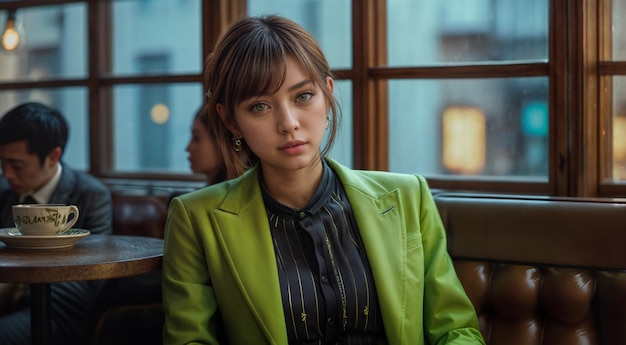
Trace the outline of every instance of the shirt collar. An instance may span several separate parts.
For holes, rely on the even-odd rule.
[[[331,196],[337,179],[329,165],[322,158],[323,168],[322,178],[315,192],[305,207],[300,210],[293,209],[282,204],[275,200],[270,194],[262,178],[262,174],[259,174],[260,185],[263,197],[266,203],[266,207],[272,211],[272,213],[280,213],[290,215],[301,213],[305,213],[309,215],[315,214],[327,203]]]
[[[57,170],[55,174],[52,179],[36,192],[31,192],[20,195],[20,203],[24,200],[26,196],[30,195],[39,203],[48,203],[50,200],[60,180],[62,171],[62,164],[57,163]]]

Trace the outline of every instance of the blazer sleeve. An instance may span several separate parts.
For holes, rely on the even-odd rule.
[[[422,238],[424,250],[425,269],[424,304],[424,328],[430,344],[486,344],[480,332],[476,312],[456,274],[452,261],[447,251],[446,233],[435,203],[426,182],[423,177],[418,176],[420,187],[420,226],[422,230]]]
[[[162,285],[163,289],[163,306],[165,317],[165,322],[163,330],[163,344],[218,344],[218,305],[211,282],[201,241],[195,233],[195,228],[208,226],[208,224],[198,224],[190,214],[189,210],[179,197],[174,197],[170,204],[165,230]]]

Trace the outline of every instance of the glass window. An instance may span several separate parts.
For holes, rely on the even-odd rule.
[[[428,80],[393,80],[389,82],[389,170],[397,172],[418,173],[426,175],[514,177],[548,181],[548,129],[549,124],[548,103],[548,77],[524,78],[462,79]]]
[[[613,76],[609,78],[612,88],[612,94],[610,98],[612,101],[612,132],[611,141],[608,146],[612,148],[612,168],[607,174],[614,180],[626,180],[626,85],[626,76]],[[626,12],[626,2],[619,0],[612,0],[612,24],[611,28],[612,44],[612,61],[626,61],[626,20],[623,19]]]
[[[612,177],[616,180],[626,180],[626,96],[626,76],[620,76],[618,77],[613,77],[613,125],[612,142],[613,152]]]
[[[334,95],[340,107],[341,117],[340,127],[335,140],[333,147],[328,155],[334,159],[349,167],[353,167],[353,129],[352,94],[352,82],[339,80],[334,82]]]
[[[579,196],[624,196],[626,178],[626,75],[623,67],[626,60],[626,2],[622,0],[583,1],[527,0],[400,0],[368,1],[336,0],[246,0],[246,7],[238,1],[208,0],[82,0],[38,1],[0,0],[0,26],[13,25],[21,40],[4,43],[19,43],[13,52],[0,47],[0,113],[24,101],[37,100],[57,107],[69,118],[72,130],[64,159],[78,169],[89,169],[89,152],[97,152],[99,164],[91,170],[96,176],[142,178],[178,178],[190,172],[185,153],[192,119],[203,100],[202,87],[204,56],[214,36],[245,8],[250,15],[279,14],[297,21],[317,38],[333,70],[347,79],[335,81],[335,92],[343,112],[342,127],[330,156],[350,166],[423,174],[444,188],[470,190],[519,191],[518,186],[535,185],[533,193]],[[387,142],[376,142],[375,153],[354,148],[354,140],[366,144],[379,136],[378,128],[359,120],[373,118],[388,131]],[[353,42],[353,36],[377,44],[382,33],[384,44],[367,51],[352,51],[364,42]],[[97,141],[89,136],[91,118],[104,125]],[[90,68],[88,57],[93,54],[106,70]],[[97,6],[95,22],[89,23],[89,7]],[[358,22],[369,26],[352,28],[355,15]],[[217,4],[224,17],[214,16]],[[362,62],[355,71],[352,58]],[[581,50],[600,48],[590,55]],[[384,94],[377,100],[365,95]],[[97,37],[97,42],[88,42],[88,37]],[[564,43],[563,36],[574,39]]]
[[[192,122],[203,101],[202,84],[169,84],[122,85],[113,87],[114,134],[115,140],[113,169],[118,172],[179,173],[189,173],[190,171],[185,150],[190,138]]]
[[[85,3],[71,3],[69,4],[18,9],[15,13],[15,26],[19,35],[19,44],[14,51],[7,51],[4,45],[0,49],[0,81],[35,80],[58,78],[70,79],[75,78],[86,78],[88,69],[87,58],[87,12]],[[2,30],[5,30],[9,11],[0,11],[0,21],[3,25]]]
[[[320,45],[333,69],[346,69],[352,67],[352,40],[351,36],[352,30],[352,9],[350,0],[301,0],[297,1],[289,0],[248,0],[247,6],[249,15],[260,15],[277,14],[292,19],[301,25],[313,35]]]
[[[626,14],[626,1],[620,0],[612,0],[612,34],[613,60],[619,60],[623,61],[626,60],[626,20],[623,19]]]
[[[446,63],[464,63],[471,62],[531,60],[548,61],[548,0],[500,0],[496,1],[486,0],[393,0],[387,2],[387,21],[388,57],[390,66],[428,65]]]
[[[117,75],[179,73],[200,73],[203,67],[202,44],[202,24],[201,9],[202,5],[200,0],[161,0],[157,1],[135,0],[120,0],[112,3],[112,74]],[[164,63],[146,69],[144,56],[164,56]]]
[[[75,169],[81,170],[85,171],[89,169],[89,132],[88,93],[86,88],[82,87],[68,87],[66,88],[36,89],[30,89],[10,91],[0,91],[0,114],[3,114],[18,105],[27,102],[39,102],[52,107],[58,110],[64,115],[68,122],[69,126],[69,139],[62,159]]]

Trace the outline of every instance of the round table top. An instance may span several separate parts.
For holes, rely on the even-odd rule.
[[[79,240],[71,248],[43,250],[9,248],[0,242],[0,282],[7,283],[48,283],[70,281],[105,279],[136,275],[161,270],[163,251],[163,240],[158,238],[136,236],[114,235],[90,235]]]

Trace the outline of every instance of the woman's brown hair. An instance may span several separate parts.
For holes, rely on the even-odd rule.
[[[306,30],[296,23],[283,17],[271,15],[260,17],[245,17],[236,21],[220,36],[212,53],[208,56],[205,74],[207,101],[210,112],[208,119],[224,161],[226,178],[230,179],[240,175],[248,168],[259,160],[244,142],[241,151],[237,152],[233,147],[233,135],[228,128],[236,128],[233,111],[238,104],[256,95],[276,92],[285,80],[286,68],[286,57],[290,55],[296,58],[313,80],[321,89],[327,101],[332,115],[329,120],[329,133],[326,144],[320,154],[324,157],[332,146],[337,135],[340,115],[339,107],[331,89],[327,86],[327,78],[332,76],[327,60],[317,42]],[[224,111],[224,122],[217,113],[216,104],[222,104]]]

